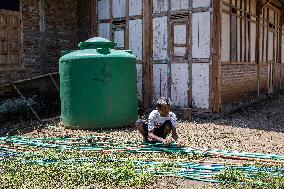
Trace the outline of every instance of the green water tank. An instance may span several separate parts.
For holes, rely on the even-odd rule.
[[[115,50],[112,42],[104,38],[96,37],[79,43],[80,50],[67,52],[59,60],[60,84],[61,114],[61,123],[67,127],[82,129],[100,129],[115,128],[132,124],[137,118],[136,68],[135,57],[129,50]]]

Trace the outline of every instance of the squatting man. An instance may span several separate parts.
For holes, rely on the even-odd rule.
[[[175,114],[174,113],[170,111],[172,103],[169,97],[161,97],[156,103],[156,109],[152,111],[149,115],[148,120],[140,120],[142,119],[137,120],[135,125],[138,130],[143,137],[144,142],[161,142],[166,145],[168,145],[171,143],[172,139],[176,142],[177,145],[182,146],[185,144],[180,139],[177,133],[176,127],[177,123],[177,119]],[[171,133],[171,139],[169,136]]]

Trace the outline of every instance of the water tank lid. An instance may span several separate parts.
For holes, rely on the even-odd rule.
[[[116,44],[115,43],[108,40],[104,38],[100,37],[95,37],[91,38],[83,42],[80,42],[78,45],[78,46],[81,50],[85,49],[89,49],[106,48],[114,48]]]

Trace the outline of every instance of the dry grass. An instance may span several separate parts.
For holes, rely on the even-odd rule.
[[[269,99],[260,104],[253,106],[247,108],[229,115],[222,116],[216,119],[201,119],[195,118],[189,121],[183,120],[178,122],[178,132],[188,146],[193,146],[213,148],[251,152],[269,153],[278,154],[284,154],[284,95],[280,95]],[[137,131],[133,127],[120,129],[100,131],[86,131],[65,129],[58,124],[59,120],[53,122],[42,126],[28,123],[27,126],[21,126],[16,130],[17,126],[1,127],[6,129],[5,132],[9,134],[9,128],[14,130],[12,130],[11,134],[18,134],[29,137],[79,137],[89,135],[104,135],[121,138],[127,140],[142,141],[142,139]],[[168,178],[166,179],[162,179],[154,185],[148,187],[151,188],[197,188],[206,187],[208,188],[215,187],[211,185],[205,186],[201,183],[177,178]],[[220,159],[207,159],[205,160],[221,161],[225,161]]]

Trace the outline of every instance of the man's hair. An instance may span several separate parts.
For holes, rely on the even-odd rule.
[[[157,107],[161,108],[163,106],[171,106],[172,104],[171,99],[168,97],[161,97],[157,100],[156,105]]]

